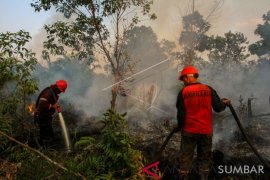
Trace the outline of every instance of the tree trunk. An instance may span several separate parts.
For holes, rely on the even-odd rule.
[[[115,78],[114,84],[115,84],[112,88],[111,92],[112,94],[111,107],[112,111],[116,111],[116,105],[117,105],[116,103],[118,91],[120,78],[119,79],[119,75],[115,75],[114,79]]]
[[[113,88],[111,92],[112,94],[111,107],[112,111],[114,111],[115,113],[116,109],[116,104],[117,94],[117,90],[115,90],[119,88],[118,87],[114,87],[119,85],[115,85]]]

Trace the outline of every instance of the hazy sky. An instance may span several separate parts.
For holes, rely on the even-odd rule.
[[[270,9],[270,0],[224,0],[223,5],[208,19],[212,25],[211,34],[222,34],[230,30],[243,32],[252,43],[259,38],[254,35],[254,31],[258,23],[262,23],[262,15]],[[54,16],[52,11],[49,12],[35,13],[33,8],[29,5],[33,0],[0,0],[0,32],[11,31],[13,32],[22,29],[30,32],[33,37],[38,33],[45,23],[47,23]],[[159,38],[167,38],[171,40],[177,40],[179,37],[179,33],[181,30],[181,17],[187,13],[187,10],[193,0],[154,0],[155,4],[153,8],[159,18],[150,24],[159,36]],[[207,16],[215,4],[216,0],[195,0],[195,9],[199,10],[204,16]]]
[[[212,25],[211,30],[211,34],[223,34],[231,29],[233,32],[238,31],[243,32],[248,38],[251,42],[259,39],[254,34],[257,24],[262,22],[262,15],[270,10],[270,0],[224,0],[224,2],[208,19]],[[158,18],[156,21],[151,23],[155,31],[162,37],[168,38],[171,40],[179,38],[179,34],[181,30],[181,24],[180,24],[182,16],[186,15],[188,11],[191,7],[192,0],[154,0],[155,3],[153,8]],[[197,10],[205,17],[207,17],[213,8],[217,0],[195,0],[195,10]]]
[[[33,8],[29,4],[33,1],[31,0],[0,0],[0,32],[4,32],[8,31],[15,32],[21,29],[23,29],[27,31],[32,35],[36,34],[43,26],[47,19],[51,16],[51,12],[49,12],[35,13]]]

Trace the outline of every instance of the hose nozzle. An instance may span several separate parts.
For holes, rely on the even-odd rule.
[[[56,108],[58,113],[62,112],[61,111],[61,110],[60,106],[56,106],[58,107]]]

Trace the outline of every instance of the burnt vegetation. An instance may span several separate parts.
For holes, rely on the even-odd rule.
[[[176,120],[175,104],[177,92],[182,88],[169,78],[177,78],[177,69],[187,64],[195,64],[201,71],[202,81],[214,86],[221,92],[229,96],[237,106],[237,110],[246,132],[265,159],[269,160],[270,127],[269,120],[269,71],[270,67],[269,54],[270,39],[269,12],[263,15],[263,24],[258,25],[254,33],[262,39],[250,45],[243,33],[229,31],[223,35],[207,35],[212,25],[197,10],[182,17],[183,29],[175,43],[164,39],[159,41],[153,29],[140,23],[143,16],[153,21],[157,16],[151,12],[152,0],[107,0],[97,1],[81,0],[77,1],[35,0],[31,5],[36,12],[45,11],[54,8],[58,13],[62,13],[65,21],[60,21],[44,26],[47,36],[44,46],[42,61],[47,63],[45,68],[26,44],[32,39],[26,31],[0,33],[0,178],[9,179],[146,179],[150,177],[141,171],[145,166],[152,163],[168,133],[172,130]],[[265,174],[221,175],[217,173],[217,165],[260,165],[261,163],[254,155],[244,140],[230,113],[213,114],[215,132],[213,158],[213,166],[211,170],[210,178],[261,179],[270,179],[269,170],[265,169]],[[72,85],[60,101],[72,144],[72,152],[66,151],[58,119],[54,118],[55,141],[45,148],[38,147],[36,141],[38,131],[33,119],[33,111],[35,99],[41,89],[62,76]],[[159,175],[166,179],[178,179],[180,134],[175,134],[160,157]],[[148,67],[169,58],[169,65],[160,66],[137,76],[132,76]],[[190,179],[198,179],[197,169],[194,163]],[[257,55],[257,60],[249,60],[250,54]],[[108,90],[102,91],[105,85],[113,84]],[[113,28],[108,26],[108,22],[113,23]]]

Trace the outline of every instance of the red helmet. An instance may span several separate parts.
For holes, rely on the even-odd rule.
[[[60,80],[56,81],[56,84],[59,90],[64,93],[67,87],[67,82],[64,80]]]
[[[188,65],[190,66],[187,66],[182,70],[181,74],[178,79],[180,80],[184,80],[182,79],[185,75],[190,74],[195,74],[199,75],[198,71],[194,66]]]

